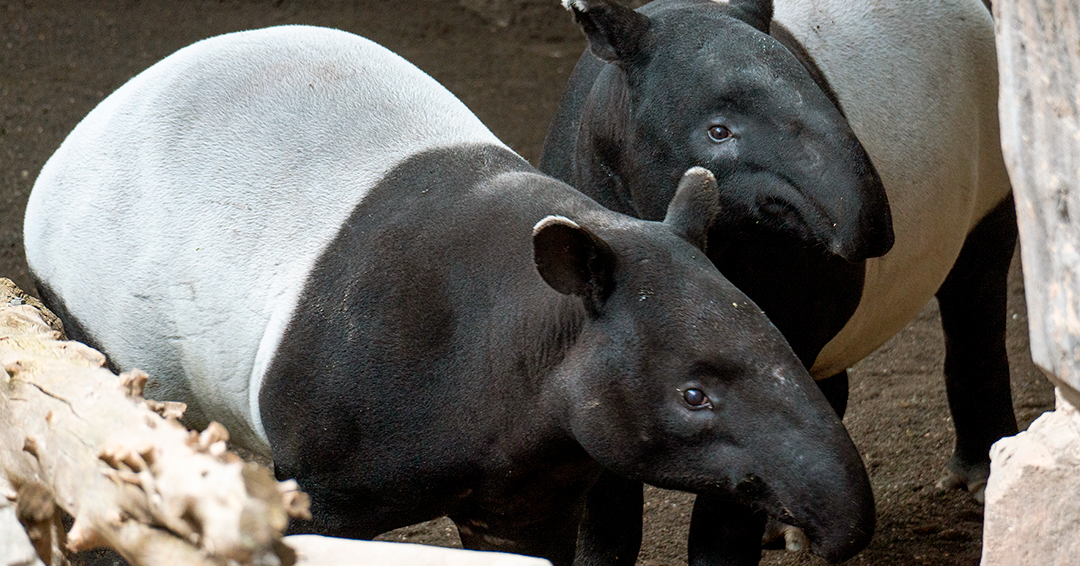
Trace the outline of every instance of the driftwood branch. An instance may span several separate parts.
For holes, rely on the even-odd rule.
[[[6,497],[19,500],[19,515],[45,564],[59,564],[58,548],[76,551],[100,547],[111,547],[134,565],[292,564],[295,556],[281,541],[289,517],[307,513],[306,500],[293,483],[278,484],[265,467],[245,462],[226,450],[227,431],[217,424],[197,435],[176,422],[183,409],[182,404],[149,402],[141,397],[147,375],[137,371],[118,376],[103,368],[104,356],[83,344],[63,340],[61,323],[35,300],[18,290],[9,280],[0,279],[0,438],[0,486],[8,485]],[[66,536],[58,522],[58,508],[76,517],[74,525]]]

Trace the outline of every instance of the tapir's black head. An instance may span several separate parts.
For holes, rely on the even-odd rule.
[[[874,529],[873,497],[861,459],[841,423],[784,339],[757,306],[725,279],[703,254],[709,224],[719,209],[715,178],[704,168],[694,168],[684,176],[662,222],[621,221],[601,223],[591,229],[563,217],[549,217],[537,225],[534,235],[537,268],[546,282],[561,293],[580,296],[588,308],[587,320],[556,381],[564,385],[570,432],[591,456],[608,469],[626,477],[669,488],[716,495],[761,509],[806,531],[816,551],[830,560],[846,558],[866,545]]]
[[[727,239],[760,239],[778,236],[816,243],[852,262],[885,254],[894,242],[885,191],[871,161],[843,115],[792,52],[767,33],[772,15],[772,0],[735,0],[729,4],[702,0],[659,0],[635,12],[613,0],[566,0],[588,38],[592,54],[609,63],[598,75],[582,114],[575,158],[576,184],[588,192],[591,184],[605,185],[626,212],[642,218],[661,219],[681,173],[692,166],[704,166],[714,173],[721,188],[723,210],[712,227]]]

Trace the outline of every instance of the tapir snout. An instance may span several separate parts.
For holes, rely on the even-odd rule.
[[[671,244],[666,254],[650,254],[651,260],[637,264],[633,273],[616,269],[614,289],[607,301],[615,316],[598,318],[594,331],[603,335],[596,340],[612,346],[578,369],[589,376],[572,395],[571,423],[574,435],[591,456],[616,475],[661,487],[683,490],[765,512],[786,523],[803,528],[817,553],[830,560],[843,560],[866,546],[875,529],[874,500],[864,465],[848,433],[807,370],[760,308],[713,267],[703,252]],[[671,210],[688,200],[682,193],[698,177],[712,175],[698,167],[685,175],[664,224],[675,222]],[[706,225],[687,231],[703,241]],[[607,232],[608,241],[618,242],[626,236]],[[624,313],[634,313],[634,321],[624,320]]]

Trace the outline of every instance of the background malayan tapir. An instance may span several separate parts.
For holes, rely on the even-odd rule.
[[[847,403],[847,368],[885,342],[936,295],[946,341],[945,378],[957,439],[941,486],[965,487],[980,499],[989,470],[988,449],[1000,437],[1016,433],[1005,345],[1007,275],[1016,240],[1015,214],[998,135],[994,30],[990,12],[980,0],[904,1],[792,0],[657,0],[635,12],[613,0],[565,0],[590,45],[579,61],[545,143],[540,169],[570,183],[611,209],[646,219],[660,218],[674,192],[680,172],[699,165],[715,173],[721,192],[721,211],[710,228],[708,254],[721,272],[759,304],[789,340],[841,416]],[[583,548],[597,556],[622,546],[621,554],[633,554],[641,487],[621,478],[604,476],[590,501]],[[710,511],[708,498],[698,497],[690,532],[691,561],[717,552],[714,531],[732,518]],[[610,525],[623,520],[623,532]]]
[[[456,521],[464,546],[542,555],[561,565],[571,563],[584,492],[602,468],[636,481],[717,496],[715,500],[779,517],[806,530],[817,552],[831,560],[844,559],[868,544],[874,525],[873,499],[862,463],[846,432],[795,354],[757,306],[720,275],[703,253],[718,199],[714,177],[701,167],[686,172],[661,222],[642,221],[609,211],[563,183],[538,173],[497,139],[450,93],[405,60],[361,37],[320,27],[288,26],[220,36],[183,49],[129,81],[84,118],[45,166],[30,197],[24,226],[27,256],[41,293],[78,337],[102,349],[116,367],[145,369],[155,377],[154,397],[187,401],[195,425],[218,419],[243,445],[272,455],[279,478],[295,477],[311,496],[314,518],[296,529],[359,538],[446,514]]]

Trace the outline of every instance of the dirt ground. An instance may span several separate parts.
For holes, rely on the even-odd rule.
[[[22,251],[21,224],[25,202],[41,166],[81,118],[116,87],[166,55],[197,40],[225,32],[289,23],[331,26],[364,35],[403,55],[452,90],[503,140],[534,164],[567,78],[585,42],[557,0],[520,0],[515,12],[497,13],[466,9],[456,0],[172,0],[0,0],[0,276],[9,277],[25,289],[32,289]],[[848,563],[882,565],[971,565],[979,563],[983,509],[963,493],[940,492],[933,487],[951,450],[953,438],[941,374],[943,346],[935,304],[930,304],[905,330],[851,371],[851,402],[846,423],[867,464],[877,498],[878,530],[871,547]],[[1027,322],[1018,263],[1014,261],[1008,326],[1014,400],[1022,429],[1053,404],[1052,389],[1031,362],[1027,349]],[[652,489],[647,500],[647,530],[639,563],[652,566],[685,564],[685,542],[691,497]],[[456,545],[456,536],[445,520],[384,534],[384,538]],[[765,564],[823,564],[812,556],[767,551]]]

